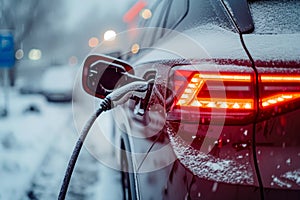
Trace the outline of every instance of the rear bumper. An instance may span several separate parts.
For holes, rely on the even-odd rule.
[[[167,185],[164,192],[164,199],[217,199],[259,199],[259,188],[255,186],[249,186],[233,184],[229,184],[212,181],[207,180],[199,177],[190,172],[179,160],[176,160],[173,165],[172,170],[169,177]]]

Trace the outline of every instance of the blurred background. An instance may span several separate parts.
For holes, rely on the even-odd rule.
[[[77,130],[73,123],[72,104],[72,91],[75,78],[84,59],[92,49],[104,41],[109,41],[108,45],[112,50],[119,44],[112,43],[116,34],[135,27],[137,19],[141,17],[146,18],[152,17],[144,1],[134,0],[88,0],[84,1],[76,0],[54,0],[50,1],[40,0],[0,0],[0,44],[1,48],[0,61],[0,175],[0,199],[56,199],[67,164],[77,137]],[[119,172],[104,166],[83,148],[73,177],[67,199],[120,199],[121,193]],[[13,44],[13,64],[6,63],[7,56],[4,52]],[[9,44],[8,36],[13,37],[13,43]]]

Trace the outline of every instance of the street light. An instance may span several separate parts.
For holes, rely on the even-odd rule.
[[[133,44],[131,48],[131,52],[134,54],[137,54],[139,52],[140,48],[139,44],[135,43],[136,44]]]
[[[15,53],[15,58],[18,60],[22,59],[24,55],[24,51],[22,49],[18,49]]]
[[[150,19],[152,17],[152,13],[151,10],[147,9],[143,9],[140,14],[142,17],[142,18],[146,19]]]
[[[29,52],[28,56],[30,60],[39,60],[41,58],[42,54],[41,50],[37,49],[31,49]]]
[[[95,47],[99,44],[99,42],[98,38],[94,37],[90,38],[88,44],[90,45],[88,46],[92,48]]]
[[[107,30],[104,34],[103,38],[104,38],[105,41],[111,41],[115,40],[116,36],[116,32],[113,30]]]

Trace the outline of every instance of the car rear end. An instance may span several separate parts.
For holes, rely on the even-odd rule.
[[[300,25],[299,21],[300,11],[300,1],[255,1],[249,3],[255,27],[254,33],[248,35],[244,35],[244,41],[253,59],[258,74],[260,102],[258,121],[256,124],[256,143],[258,167],[264,189],[264,195],[265,199],[300,199],[300,151],[299,122],[300,112],[299,107],[300,79]]]
[[[200,1],[192,0],[183,2],[188,2],[188,11],[185,17],[174,26],[166,27],[184,33],[184,37],[166,35],[161,41],[156,43],[156,48],[150,53],[141,58],[141,63],[155,58],[165,60],[167,62],[155,62],[148,64],[156,69],[155,88],[159,88],[150,99],[148,107],[153,108],[158,99],[165,98],[164,106],[166,113],[166,123],[150,148],[147,155],[138,166],[137,184],[141,199],[223,199],[259,199],[262,188],[257,177],[257,163],[255,163],[255,146],[253,142],[255,129],[256,108],[258,104],[258,99],[256,95],[256,73],[251,61],[242,44],[240,36],[229,17],[221,1]],[[179,57],[166,56],[158,49],[166,49],[170,52],[176,52]],[[173,1],[180,4],[184,1]],[[166,70],[169,73],[161,73]]]
[[[214,23],[203,28],[202,24],[184,32],[204,47],[211,58],[197,59],[188,59],[183,62],[173,62],[169,72],[166,93],[166,108],[167,116],[166,125],[162,131],[168,139],[156,142],[153,149],[159,149],[168,141],[172,147],[177,160],[168,167],[160,171],[166,171],[167,181],[157,181],[164,190],[159,193],[166,199],[300,199],[300,138],[298,134],[300,111],[300,65],[299,22],[298,18],[300,9],[299,1],[255,1],[239,3],[224,0],[210,5],[214,10],[223,9],[223,14],[219,13],[217,17],[227,16],[218,22],[230,21],[234,31],[222,30],[219,35]],[[185,20],[195,18],[196,13],[200,14],[201,9],[196,10],[197,1],[190,1],[190,9]],[[184,22],[175,28],[179,30],[188,26]]]

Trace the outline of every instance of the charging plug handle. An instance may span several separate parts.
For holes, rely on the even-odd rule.
[[[148,82],[142,81],[134,81],[136,82],[132,82],[124,86],[117,89],[108,95],[108,96],[105,98],[110,100],[112,108],[123,104],[129,100],[131,98],[137,98],[144,99],[146,96],[148,88]]]

